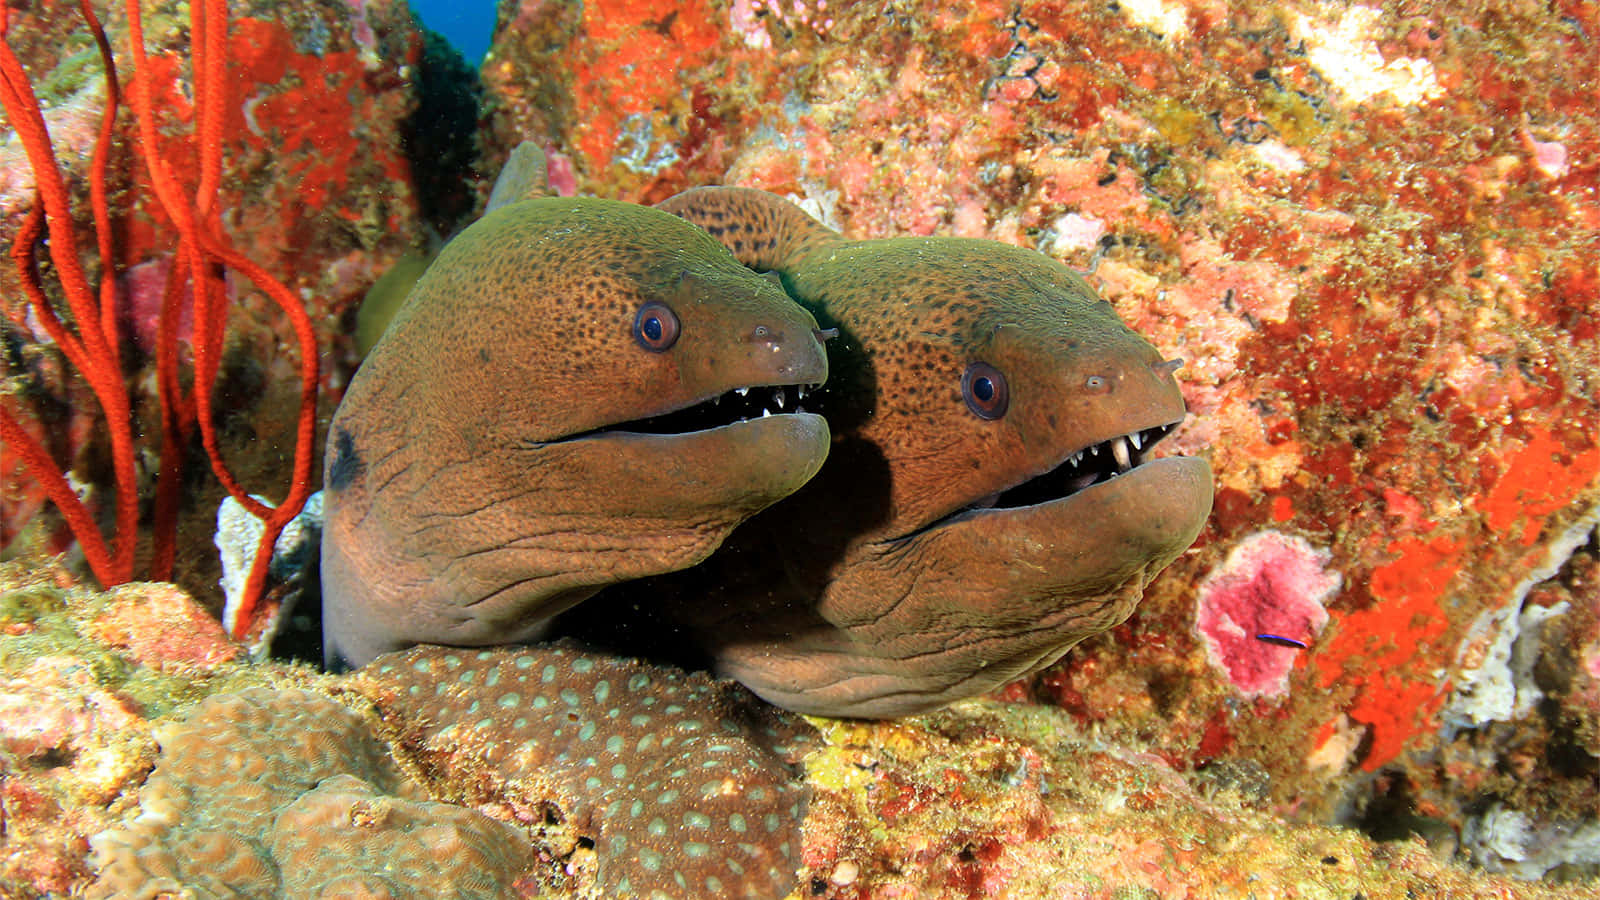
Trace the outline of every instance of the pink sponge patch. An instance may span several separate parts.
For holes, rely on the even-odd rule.
[[[1245,538],[1231,552],[1222,566],[1210,574],[1199,587],[1195,627],[1206,645],[1210,661],[1226,672],[1233,685],[1247,697],[1272,697],[1287,694],[1289,673],[1298,653],[1306,652],[1294,643],[1310,644],[1329,620],[1323,604],[1342,584],[1338,573],[1325,570],[1331,555],[1298,537],[1265,530]]]

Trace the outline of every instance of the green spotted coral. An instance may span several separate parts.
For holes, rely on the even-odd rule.
[[[800,855],[800,827],[810,795],[795,765],[816,734],[801,718],[767,706],[733,683],[629,660],[586,656],[562,645],[477,652],[427,646],[380,657],[352,678],[352,684],[376,702],[386,723],[399,731],[397,745],[414,749],[420,767],[454,783],[475,785],[471,801],[525,808],[551,801],[582,840],[593,843],[603,896],[691,898],[782,897],[793,888]]]

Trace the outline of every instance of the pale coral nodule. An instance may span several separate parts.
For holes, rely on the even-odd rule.
[[[1288,692],[1288,677],[1298,653],[1308,652],[1285,642],[1264,639],[1278,636],[1310,645],[1329,619],[1323,604],[1340,588],[1342,577],[1326,568],[1331,555],[1298,537],[1269,530],[1247,536],[1234,547],[1223,564],[1201,583],[1198,593],[1195,626],[1207,649],[1208,659],[1226,674],[1232,685],[1247,697],[1280,697]]]

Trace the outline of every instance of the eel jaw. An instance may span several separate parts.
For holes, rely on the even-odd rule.
[[[779,384],[775,385],[759,385],[735,388],[677,409],[655,415],[608,425],[564,437],[563,442],[612,433],[667,435],[688,434],[773,416],[807,412],[801,403],[820,388],[814,384]]]
[[[957,512],[955,516],[974,510],[992,509],[1001,510],[1032,506],[1064,499],[1095,485],[1105,483],[1142,465],[1151,458],[1153,446],[1171,433],[1181,423],[1181,419],[1131,431],[1080,448],[1069,454],[1048,472],[1027,479],[1006,489],[989,495]]]

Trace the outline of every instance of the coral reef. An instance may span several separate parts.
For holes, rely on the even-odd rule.
[[[63,895],[90,878],[88,837],[112,824],[123,793],[139,785],[156,755],[146,716],[163,713],[190,692],[180,682],[202,682],[213,666],[238,653],[209,614],[177,589],[163,585],[129,585],[101,595],[77,588],[70,576],[60,570],[0,562],[0,806],[0,896],[29,898],[51,893]],[[164,704],[139,702],[129,694],[154,685],[170,699]]]
[[[530,648],[525,669],[520,651],[466,652],[424,648],[385,658],[393,666],[336,678],[272,662],[183,669],[179,620],[139,619],[132,646],[174,648],[175,659],[134,661],[88,634],[106,604],[172,593],[165,585],[128,585],[112,595],[79,588],[58,568],[33,568],[0,563],[0,674],[21,701],[0,714],[1,897],[22,898],[177,888],[158,876],[181,874],[191,892],[229,877],[241,896],[314,896],[317,881],[331,891],[388,891],[394,897],[468,896],[574,898],[627,895],[604,887],[607,879],[641,871],[645,855],[606,858],[618,834],[662,850],[662,863],[699,872],[751,855],[736,841],[689,849],[704,814],[708,833],[740,816],[758,856],[789,840],[798,896],[844,900],[1155,896],[1452,897],[1600,898],[1600,885],[1533,886],[1447,864],[1418,839],[1378,843],[1353,829],[1289,823],[1277,814],[1268,773],[1242,762],[1189,773],[1158,756],[1159,742],[1109,743],[1074,713],[1039,705],[971,701],[927,716],[878,724],[816,719],[817,732],[751,702],[742,688],[612,660],[593,660],[587,671],[570,648]],[[1549,829],[1500,812],[1484,823],[1485,846],[1536,860]],[[657,777],[689,786],[676,799],[645,796],[637,820],[627,780]],[[775,748],[787,739],[789,752],[805,751],[803,788]],[[562,734],[538,748],[524,744],[547,714]],[[1598,646],[1593,616],[1573,653]],[[677,772],[673,758],[716,763],[711,769]],[[695,712],[694,695],[717,706],[716,716]],[[641,673],[652,683],[631,694],[626,685]],[[795,833],[800,792],[812,795]],[[762,781],[784,797],[755,795]]]
[[[825,748],[806,762],[818,789],[807,828],[806,855],[812,897],[847,898],[1229,897],[1396,898],[1423,896],[1544,898],[1600,896],[1600,886],[1530,886],[1443,863],[1420,841],[1377,843],[1348,828],[1289,824],[1274,815],[1263,773],[1237,768],[1185,774],[1145,749],[1103,743],[1061,710],[1029,705],[970,702],[927,716],[889,723],[825,723]]]
[[[1175,438],[1183,453],[1206,452],[1218,477],[1217,511],[1198,545],[1149,587],[1135,616],[1004,695],[1058,707],[972,703],[916,720],[860,726],[823,723],[823,746],[806,762],[814,792],[802,837],[800,893],[818,897],[1125,896],[1597,896],[1591,858],[1600,736],[1600,447],[1596,447],[1600,236],[1597,8],[1593,0],[1383,8],[1302,0],[1249,8],[1202,2],[765,3],[758,0],[570,4],[511,2],[484,72],[492,154],[530,137],[547,142],[558,189],[652,202],[695,183],[736,183],[788,194],[853,239],[932,233],[991,238],[1042,250],[1076,268],[1168,356],[1180,356],[1191,421]],[[30,898],[85,889],[89,837],[138,812],[142,780],[158,756],[150,729],[211,693],[278,682],[329,695],[348,688],[299,668],[232,663],[216,633],[173,634],[201,607],[130,585],[115,603],[152,610],[119,618],[63,574],[0,569],[0,673],[16,703],[0,714],[0,894]],[[240,111],[228,130],[227,227],[310,300],[336,391],[349,367],[349,305],[422,235],[399,134],[417,42],[397,3],[236,6]],[[1211,664],[1198,622],[1200,583],[1227,575],[1235,549],[1266,530],[1309,544],[1341,583],[1307,649],[1257,647],[1292,657],[1285,693],[1248,697],[1228,669]],[[243,336],[224,368],[225,446],[246,481],[279,473],[291,379],[271,306],[239,284],[234,316]],[[42,16],[18,49],[40,85],[70,183],[81,186],[100,97],[87,45],[66,16]],[[28,425],[94,481],[103,474],[88,394],[30,326],[7,322],[8,379],[24,375],[43,412]],[[115,195],[129,236],[119,259],[136,335],[149,335],[166,251],[138,172]],[[59,551],[55,525],[7,455],[0,537],[34,555]],[[587,850],[577,838],[536,846],[541,894],[573,896]],[[180,582],[209,591],[213,496],[194,497]],[[0,242],[8,243],[32,198],[14,143],[0,144]],[[176,6],[155,5],[156,64],[176,67]],[[1440,862],[1457,853],[1483,866],[1566,884],[1526,884]],[[527,827],[514,809],[479,811]]]
[[[182,721],[156,730],[162,754],[140,794],[140,815],[121,828],[93,838],[98,877],[87,897],[106,898],[198,891],[207,895],[263,898],[353,896],[498,898],[504,896],[530,857],[527,840],[518,829],[474,811],[426,800],[419,785],[403,776],[362,717],[327,697],[296,689],[255,688],[207,698]]]

